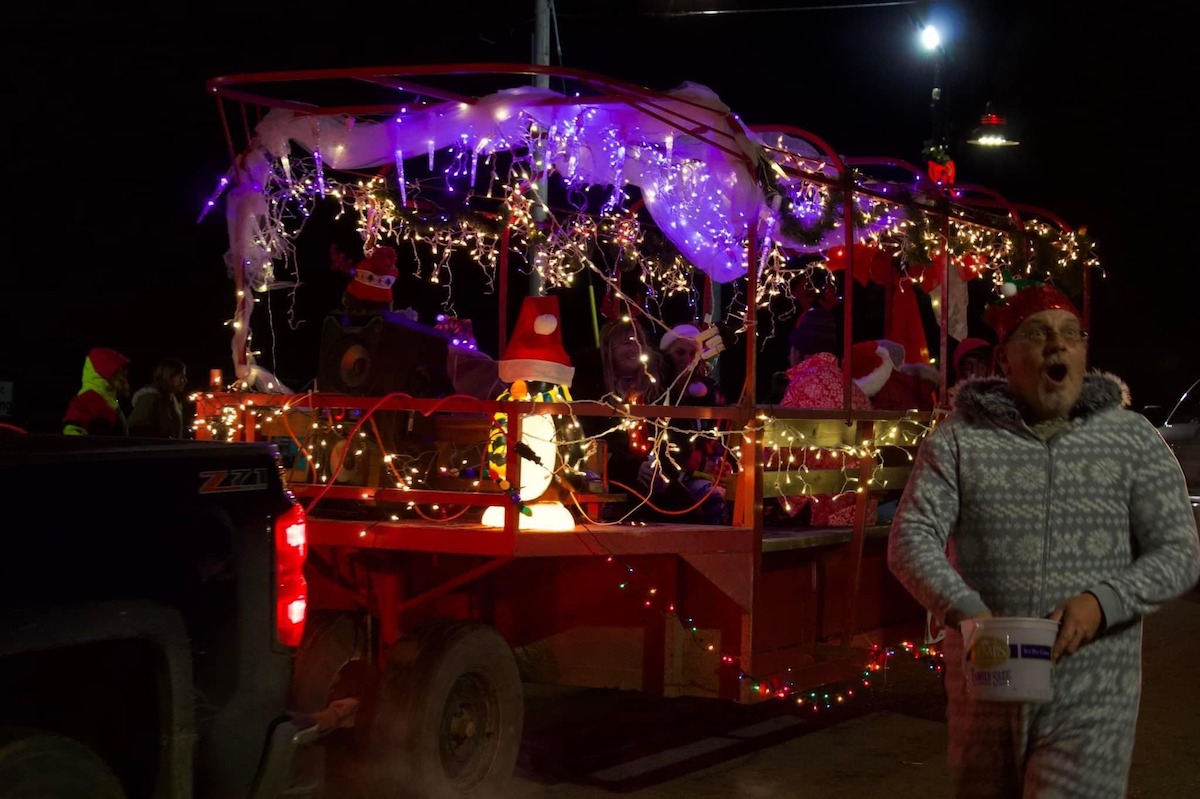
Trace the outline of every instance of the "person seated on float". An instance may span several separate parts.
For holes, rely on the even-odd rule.
[[[841,358],[842,348],[840,329],[840,316],[834,311],[839,301],[833,281],[829,280],[820,288],[810,283],[794,288],[793,293],[801,309],[795,325],[789,332],[789,367],[794,367],[809,357],[821,353],[830,353],[836,362]],[[773,374],[771,404],[780,404],[791,382],[788,371]]]
[[[801,309],[794,327],[799,332],[795,340],[802,352],[813,355],[817,352],[831,352],[840,358],[842,354],[842,322],[840,313],[836,310],[840,302],[835,282],[832,277],[828,277],[819,285],[813,282],[813,276],[808,276],[805,284],[794,289],[793,294]]]
[[[803,339],[797,328],[790,335],[789,369],[785,372],[787,383],[782,398],[778,404],[782,407],[821,409],[833,409],[842,408],[844,403],[843,374],[838,357],[830,350],[808,352]],[[855,382],[851,384],[851,408],[858,410],[870,410],[872,406],[869,398]]]
[[[676,418],[671,421],[667,436],[667,453],[658,459],[663,476],[682,483],[700,507],[696,510],[702,523],[723,524],[728,522],[729,510],[720,481],[723,476],[736,470],[736,461],[726,447],[721,434],[729,426],[712,420]],[[728,404],[719,384],[709,373],[709,360],[704,357],[706,351],[712,358],[720,348],[720,332],[713,327],[702,331],[694,325],[687,323],[674,326],[663,335],[658,347],[664,356],[664,378],[667,403],[672,405],[711,407]]]
[[[956,386],[965,380],[980,377],[986,377],[994,375],[993,354],[993,345],[987,340],[980,338],[969,337],[960,342],[955,349],[952,360]]]
[[[571,357],[576,367],[573,400],[593,400],[611,405],[619,414],[611,416],[579,415],[579,423],[588,439],[602,439],[607,447],[606,474],[610,489],[630,494],[629,500],[614,511],[622,517],[633,512],[640,518],[659,517],[677,521],[696,521],[681,512],[696,504],[686,489],[677,481],[664,479],[660,469],[653,490],[648,479],[655,471],[652,455],[656,446],[656,427],[652,422],[620,415],[628,404],[659,404],[664,398],[662,358],[658,350],[650,345],[646,328],[634,319],[624,317],[608,321],[600,332],[600,344]]]

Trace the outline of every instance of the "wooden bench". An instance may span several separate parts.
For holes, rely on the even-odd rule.
[[[764,528],[762,548],[763,552],[778,552],[790,550],[806,549],[834,545],[849,544],[854,530],[850,527],[832,527],[830,528]],[[868,525],[865,529],[865,538],[870,539],[887,538],[891,527],[890,523],[884,524]]]

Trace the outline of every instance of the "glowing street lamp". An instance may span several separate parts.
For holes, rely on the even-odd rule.
[[[935,25],[925,25],[920,32],[920,39],[923,47],[930,51],[938,51],[941,47],[941,35]]]

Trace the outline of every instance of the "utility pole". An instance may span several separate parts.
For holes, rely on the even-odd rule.
[[[549,66],[550,42],[551,0],[534,0],[535,10],[534,18],[533,61],[535,65]],[[537,182],[537,190],[539,201],[533,208],[533,220],[540,225],[545,221],[546,215],[542,204],[546,201],[548,193],[548,181],[547,177],[549,164],[544,162],[546,152],[544,149],[534,155],[535,166],[540,161],[540,172]],[[530,296],[536,296],[542,292],[542,280],[536,267],[545,257],[540,245],[534,256],[535,268],[530,270]],[[533,86],[543,88],[549,88],[549,74],[538,74],[533,77]],[[547,135],[547,131],[538,131],[543,136]]]
[[[941,84],[942,64],[945,57],[944,51],[939,47],[934,56],[934,75],[930,106],[932,135],[931,146],[945,152],[947,145],[945,133],[944,112],[942,102],[942,91]]]
[[[534,58],[533,63],[537,65],[549,65],[550,41],[550,24],[551,0],[534,0],[535,6],[535,23],[533,51]],[[543,88],[549,88],[549,75],[536,75],[532,85]]]

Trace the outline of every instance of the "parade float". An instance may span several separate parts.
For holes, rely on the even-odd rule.
[[[520,739],[522,680],[751,701],[776,697],[818,711],[847,700],[897,648],[928,654],[937,637],[924,612],[891,577],[885,564],[887,523],[874,523],[874,505],[901,492],[914,451],[940,411],[851,411],[850,358],[843,359],[844,409],[802,410],[759,402],[761,354],[793,324],[796,287],[835,279],[845,320],[858,319],[857,295],[883,297],[872,338],[900,341],[911,363],[941,370],[934,407],[947,407],[947,353],[969,333],[971,285],[990,293],[1015,277],[1048,277],[1082,299],[1086,322],[1095,256],[1085,234],[1047,211],[1015,203],[982,187],[954,184],[943,163],[845,157],[807,129],[746,123],[704,85],[658,91],[567,68],[483,64],[228,75],[208,82],[226,129],[231,163],[207,207],[223,206],[232,286],[232,373],[197,398],[197,437],[279,442],[291,490],[308,509],[310,625],[297,656],[298,694],[316,709],[336,694],[367,696],[354,743],[380,764],[400,748],[421,781],[452,792],[502,781],[511,773]],[[703,354],[719,364],[732,401],[724,406],[687,405],[678,392],[660,403],[620,405],[571,400],[564,358],[529,355],[517,338],[573,332],[594,345],[603,319],[634,316],[662,331],[683,320],[722,333]],[[612,510],[655,500],[606,481],[603,442],[582,434],[580,420],[600,417],[653,443],[683,427],[722,443],[735,462],[714,478],[733,505],[726,525],[649,521]],[[305,291],[305,274],[348,260],[347,300],[331,297],[309,379],[296,385],[262,354],[280,347],[279,323],[254,312],[264,301]],[[852,498],[853,524],[822,528],[764,521],[764,507],[829,494]],[[308,229],[321,214],[352,227],[361,250],[306,264]],[[573,301],[573,311],[539,311],[520,324],[530,296]],[[490,311],[465,319],[458,296],[472,291]],[[546,501],[567,509],[550,523],[529,521]],[[414,308],[417,286],[433,289],[438,308]],[[370,778],[388,786],[398,772],[377,764]],[[851,352],[855,324],[844,324],[843,351]],[[355,303],[381,303],[368,315]]]

